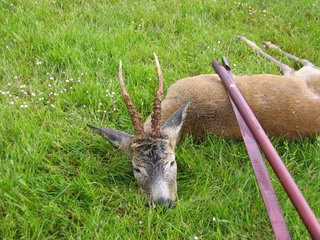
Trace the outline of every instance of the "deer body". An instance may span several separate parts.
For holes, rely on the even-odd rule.
[[[228,138],[241,139],[240,132],[228,97],[218,76],[212,74],[186,78],[179,80],[169,88],[166,98],[161,102],[163,91],[163,81],[159,63],[155,54],[159,86],[154,102],[154,111],[143,125],[141,115],[135,109],[125,88],[122,72],[122,63],[119,64],[119,76],[121,91],[132,119],[135,131],[134,136],[118,130],[89,126],[115,146],[126,153],[131,158],[134,175],[141,189],[151,203],[163,205],[168,208],[173,205],[177,192],[176,176],[177,172],[177,166],[175,159],[174,150],[181,136],[191,134],[197,138],[201,138],[207,133],[214,133]],[[267,47],[277,49],[291,58],[302,63],[304,67],[297,71],[280,62],[264,52],[254,43],[243,37],[239,37],[262,56],[278,65],[284,76],[266,74],[236,77],[237,84],[247,102],[270,137],[284,136],[289,139],[298,139],[320,134],[320,69],[308,61],[284,52],[278,47],[269,42],[264,43]]]
[[[317,92],[312,89],[320,89],[320,76],[316,79],[312,77],[312,82],[308,84],[307,82],[297,77],[265,74],[260,75],[244,76],[235,76],[237,84],[247,102],[252,109],[261,124],[270,137],[284,136],[288,139],[296,139],[309,137],[315,134],[320,134],[320,91]],[[162,121],[164,122],[180,107],[187,102],[191,101],[184,123],[182,130],[182,135],[189,134],[197,138],[201,138],[207,133],[212,133],[220,135],[224,137],[235,139],[241,139],[240,131],[228,97],[224,88],[218,76],[211,74],[185,78],[178,81],[168,89],[168,93],[162,104]],[[150,128],[150,117],[145,123],[145,129],[147,132]]]

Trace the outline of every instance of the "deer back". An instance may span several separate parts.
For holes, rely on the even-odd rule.
[[[320,81],[316,81],[307,83],[298,78],[267,74],[260,74],[262,75],[240,76],[235,77],[241,92],[263,127],[270,137],[274,137],[283,136],[289,139],[296,139],[308,137],[314,134],[320,134],[320,101],[319,97],[308,85],[312,84],[312,88],[319,89]],[[168,117],[181,106],[187,102],[191,101],[182,131],[182,135],[187,134],[191,134],[197,138],[201,138],[207,133],[212,133],[220,135],[227,138],[240,139],[241,135],[229,100],[220,79],[217,75],[198,75],[200,76],[190,77],[179,80],[168,89],[168,93],[162,104],[162,122],[165,122]],[[146,131],[150,128],[150,116],[144,124]]]

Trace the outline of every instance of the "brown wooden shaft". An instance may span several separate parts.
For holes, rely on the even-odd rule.
[[[320,225],[316,217],[309,206],[290,174],[283,163],[280,157],[272,145],[270,141],[256,118],[240,92],[234,81],[230,77],[226,69],[222,67],[218,64],[216,60],[213,60],[212,64],[217,73],[221,79],[223,84],[227,90],[229,94],[236,106],[247,125],[258,143],[263,151],[266,157],[277,176],[292,202],[305,225],[310,234],[313,239],[320,239]]]

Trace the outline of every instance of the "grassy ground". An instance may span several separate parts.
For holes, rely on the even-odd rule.
[[[209,0],[199,1],[169,1],[43,0],[1,0],[0,5],[0,57],[0,199],[0,239],[192,239],[196,236],[200,239],[272,239],[272,234],[247,155],[241,142],[228,141],[214,136],[207,136],[202,143],[197,143],[191,138],[184,139],[177,149],[179,201],[176,208],[164,213],[146,207],[144,198],[139,194],[129,162],[123,154],[87,129],[86,123],[120,129],[129,132],[133,132],[129,116],[119,94],[117,79],[118,60],[122,58],[128,88],[135,104],[145,117],[150,113],[156,81],[156,76],[152,53],[156,52],[160,60],[165,78],[166,88],[176,80],[183,77],[213,72],[210,66],[211,58],[226,55],[231,63],[236,74],[262,73],[278,73],[277,67],[262,59],[234,37],[241,34],[255,41],[272,40],[284,49],[319,65],[320,39],[320,1],[265,1],[251,0],[240,3],[232,1]],[[320,217],[320,139],[316,138],[297,142],[274,141],[279,152],[316,214]],[[307,239],[308,234],[287,197],[272,174],[284,214],[293,239]],[[292,61],[274,54],[285,62],[294,65]]]

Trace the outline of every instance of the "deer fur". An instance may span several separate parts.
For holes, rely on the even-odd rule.
[[[285,68],[285,76],[279,75],[264,74],[243,76],[235,76],[238,87],[269,137],[277,137],[282,136],[288,139],[293,140],[309,137],[313,135],[320,135],[320,69],[306,60],[301,61],[306,65],[297,71],[281,63],[278,67]],[[241,134],[228,97],[218,75],[214,74],[207,74],[182,79],[175,82],[168,90],[166,97],[162,103],[162,120],[163,122],[177,109],[188,101],[191,101],[182,130],[181,135],[190,134],[197,138],[202,138],[208,133],[213,133],[228,138],[237,139],[241,139]],[[150,125],[150,116],[144,124],[145,131],[149,131]],[[249,41],[243,37],[240,38],[246,42]],[[258,50],[256,44],[254,50]],[[250,44],[255,44],[250,41]]]
[[[129,156],[132,162],[134,175],[141,189],[151,203],[163,205],[167,207],[173,206],[177,193],[177,186],[176,182],[177,166],[175,159],[174,150],[182,135],[190,134],[196,138],[202,138],[208,133],[213,133],[228,138],[241,139],[240,131],[230,103],[225,90],[218,76],[214,74],[209,74],[186,78],[179,80],[169,88],[166,98],[161,103],[162,93],[162,75],[157,57],[155,57],[158,75],[159,86],[154,103],[154,110],[142,127],[140,115],[136,111],[124,86],[122,75],[122,66],[120,61],[119,76],[121,89],[137,134],[133,136],[118,130],[89,126]],[[261,74],[257,75],[235,76],[237,84],[246,100],[258,119],[262,126],[270,137],[282,136],[291,139],[307,138],[314,135],[320,135],[320,69],[310,62],[296,57],[285,52],[275,45],[269,42],[265,42],[266,47],[276,49],[304,65],[300,70],[296,71],[267,54],[253,42],[242,36],[238,37],[262,56],[278,65],[284,75]]]

